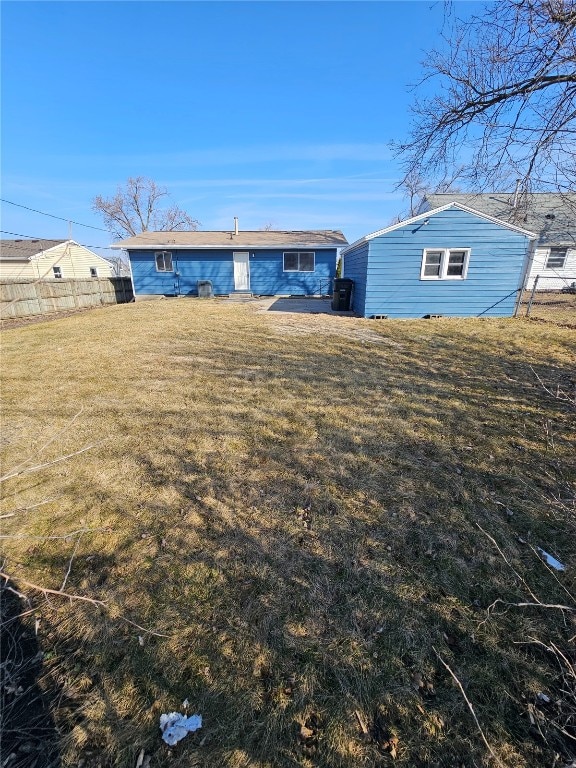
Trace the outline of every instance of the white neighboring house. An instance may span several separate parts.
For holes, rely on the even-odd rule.
[[[557,290],[565,288],[576,281],[576,194],[542,193],[530,193],[517,196],[513,193],[445,193],[427,195],[420,207],[421,213],[452,201],[459,202],[507,222],[530,230],[538,235],[538,239],[534,242],[526,268],[526,288],[532,289],[536,276],[540,276],[536,290]]]
[[[4,240],[0,241],[0,281],[13,281],[31,279],[81,279],[106,277],[113,277],[115,273],[113,265],[105,259],[72,240],[23,240]]]

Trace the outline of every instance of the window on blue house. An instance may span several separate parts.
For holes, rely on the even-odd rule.
[[[563,247],[551,247],[547,258],[546,265],[546,269],[560,269],[564,268],[567,255],[567,248]]]
[[[284,252],[284,272],[315,272],[315,252]]]
[[[466,279],[468,264],[470,256],[470,249],[448,249],[424,249],[421,270],[421,279],[427,280]]]
[[[173,268],[172,253],[167,251],[161,251],[155,253],[156,270],[160,272],[172,272]]]

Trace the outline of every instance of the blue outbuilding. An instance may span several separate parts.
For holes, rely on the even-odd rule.
[[[234,231],[145,232],[117,243],[112,247],[125,249],[129,257],[136,299],[162,295],[198,295],[199,283],[203,287],[208,283],[213,295],[230,295],[235,293],[265,295],[322,295],[330,292],[335,272],[338,249],[348,244],[342,232],[334,230],[293,231],[239,231],[236,219]]]
[[[536,238],[536,234],[456,202],[452,202],[363,237],[343,250],[343,276],[354,280],[353,311],[362,317],[416,318],[432,315],[455,316],[509,316],[513,314],[518,289],[522,286],[532,241]]]

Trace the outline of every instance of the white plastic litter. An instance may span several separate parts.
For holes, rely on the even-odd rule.
[[[555,558],[541,548],[537,547],[537,551],[541,553],[548,565],[559,571],[564,571],[566,567]]]
[[[190,733],[202,728],[202,715],[193,715],[189,717],[176,712],[160,715],[160,728],[162,732],[162,738],[168,745],[173,746]]]

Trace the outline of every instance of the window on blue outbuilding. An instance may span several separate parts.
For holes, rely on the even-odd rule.
[[[470,249],[445,249],[425,249],[423,253],[420,278],[424,280],[433,280],[466,279],[468,266],[470,255]]]
[[[315,252],[284,252],[284,272],[315,272]]]
[[[440,277],[441,264],[443,255],[443,251],[431,251],[425,251],[423,271],[423,276],[428,277]]]
[[[167,251],[161,251],[155,253],[156,270],[160,272],[173,272],[173,266],[172,253]]]

